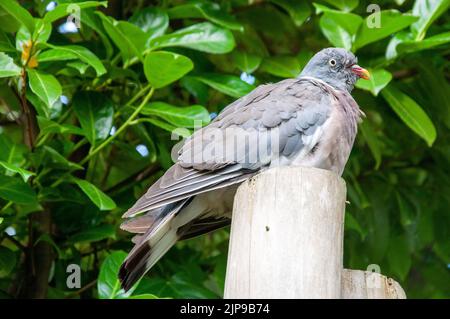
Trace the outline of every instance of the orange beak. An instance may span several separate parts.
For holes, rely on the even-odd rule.
[[[358,65],[354,65],[351,67],[353,74],[354,72],[357,76],[366,80],[370,79],[370,74],[367,70],[363,68]]]

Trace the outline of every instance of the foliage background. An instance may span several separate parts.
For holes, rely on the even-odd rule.
[[[417,0],[375,1],[381,8],[381,28],[366,27],[377,20],[367,10],[371,1],[358,0],[318,1],[272,0],[192,1],[170,0],[154,1],[140,0],[99,2],[79,1],[81,29],[65,21],[71,1],[29,1],[1,0],[0,8],[0,297],[5,298],[149,298],[162,297],[215,298],[222,296],[226,263],[228,229],[177,244],[130,293],[124,294],[119,288],[116,276],[118,266],[131,246],[129,235],[119,230],[120,216],[170,165],[171,131],[176,127],[181,135],[189,135],[197,121],[206,125],[224,106],[253,89],[256,85],[296,76],[309,58],[323,47],[340,46],[355,51],[361,65],[369,68],[373,76],[370,82],[359,82],[353,94],[366,115],[344,175],[347,182],[349,204],[346,212],[345,267],[365,270],[370,263],[379,265],[382,273],[398,280],[410,298],[450,298],[450,164],[449,29],[448,0]],[[66,285],[69,264],[82,265],[81,289],[69,289]]]

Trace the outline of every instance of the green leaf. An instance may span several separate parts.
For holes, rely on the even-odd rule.
[[[383,97],[402,120],[410,128],[427,142],[428,146],[432,145],[436,138],[436,130],[432,122],[428,116],[423,110],[415,101],[391,84],[381,91]]]
[[[88,181],[79,179],[75,179],[73,180],[80,188],[91,200],[100,210],[111,210],[116,208],[116,204],[113,200],[94,185]]]
[[[395,10],[384,10],[379,12],[381,15],[380,28],[372,27],[368,27],[372,25],[369,20],[371,17],[367,17],[362,24],[358,32],[353,46],[355,50],[360,48],[368,44],[379,40],[389,36],[396,32],[401,30],[405,28],[415,22],[418,18],[409,14],[403,14]]]
[[[261,65],[261,70],[273,75],[286,78],[293,78],[298,76],[300,72],[300,63],[296,57],[284,56],[276,56],[274,57],[269,57],[264,59]]]
[[[54,149],[46,145],[42,146],[44,156],[43,160],[46,166],[53,168],[61,169],[76,170],[83,170],[84,168],[78,164],[72,162],[67,159],[57,151]]]
[[[253,90],[255,87],[243,81],[239,78],[235,76],[230,75],[216,74],[202,74],[191,77],[225,94],[233,97],[238,98],[247,94]]]
[[[351,11],[357,7],[359,3],[359,0],[323,0],[326,2],[332,5],[342,11],[348,12]]]
[[[165,121],[160,120],[156,118],[140,118],[139,121],[142,122],[147,122],[151,124],[161,128],[172,134],[176,134],[183,137],[189,137],[192,133],[190,130],[186,129],[181,129],[180,131],[180,128],[169,123]]]
[[[168,13],[171,19],[198,18],[204,18],[218,25],[234,30],[243,30],[243,26],[232,16],[226,13],[217,3],[209,2],[202,2],[198,1],[182,5],[179,5],[169,9]]]
[[[124,61],[128,61],[137,56],[143,62],[142,52],[144,52],[145,46],[148,38],[147,34],[134,24],[124,21],[117,21],[99,12],[95,12],[100,16],[102,20],[103,25],[106,31],[114,43],[120,51]]]
[[[20,5],[17,1],[11,0],[2,0],[0,3],[0,8],[12,18],[17,24],[21,24],[25,26],[31,33],[34,31],[35,24],[34,19],[30,13]]]
[[[250,74],[254,72],[260,66],[262,59],[262,57],[258,55],[250,53],[244,51],[234,50],[232,53],[233,60],[237,67],[242,71]]]
[[[366,142],[375,160],[375,169],[377,170],[381,164],[382,157],[381,152],[381,147],[380,142],[371,124],[368,119],[366,119],[360,123],[359,127]]]
[[[51,23],[46,22],[40,19],[36,19],[36,24],[34,32],[30,32],[26,27],[22,25],[16,34],[16,49],[20,52],[24,51],[25,45],[29,45],[29,43],[33,42],[33,46],[39,48],[39,44],[43,44],[47,42],[50,36],[52,31],[52,27]]]
[[[425,36],[427,30],[434,21],[441,15],[449,9],[450,1],[446,0],[416,0],[413,7],[412,14],[420,18],[418,21],[411,25],[411,30],[416,40],[422,40]]]
[[[191,60],[185,56],[169,52],[160,51],[158,52],[150,52],[146,57],[144,63],[144,71],[147,79],[154,88],[161,88],[181,78],[186,74],[193,69],[193,64]]]
[[[84,135],[84,131],[80,128],[73,125],[67,124],[60,124],[58,123],[41,116],[37,116],[38,123],[40,130],[40,135],[42,136],[51,133],[65,134],[69,134]]]
[[[130,296],[135,289],[136,285],[133,287],[126,293],[120,287],[120,283],[118,279],[119,268],[125,259],[127,254],[121,251],[115,251],[107,257],[104,261],[101,266],[99,275],[97,283],[98,294],[100,299],[107,299],[126,298]]]
[[[152,294],[138,294],[140,295],[134,295],[127,298],[129,299],[159,299],[158,297]]]
[[[19,76],[21,73],[21,68],[14,63],[13,59],[4,53],[0,51],[0,78],[6,77]]]
[[[338,11],[316,3],[313,4],[316,9],[316,13],[324,12],[324,15],[329,19],[333,21],[334,23],[342,28],[352,37],[356,34],[359,28],[363,21],[363,19],[358,15],[351,13],[344,12]]]
[[[151,39],[149,43],[150,48],[153,50],[166,47],[185,47],[209,53],[214,53],[218,54],[227,53],[233,50],[235,43],[233,35],[229,30],[221,28],[208,22],[196,24],[172,33]]]
[[[99,11],[89,9],[81,11],[81,24],[87,26],[96,32],[101,39],[102,42],[105,49],[105,55],[106,59],[111,59],[114,50],[106,31],[103,26],[102,20],[98,14],[95,13]]]
[[[344,48],[350,51],[352,44],[352,35],[344,28],[340,25],[337,20],[327,13],[326,13],[319,19],[319,25],[322,32],[329,42],[335,46]]]
[[[68,68],[69,67],[70,67],[76,70],[82,75],[84,75],[89,67],[89,65],[85,63],[78,61],[74,61],[66,64]]]
[[[2,31],[0,31],[0,51],[7,52],[15,52],[16,50],[8,34],[7,34]]]
[[[398,44],[396,49],[398,53],[406,53],[415,52],[436,47],[437,46],[449,43],[450,41],[450,32],[446,32],[418,41],[405,41]]]
[[[390,241],[387,256],[388,263],[391,270],[393,272],[398,276],[400,280],[404,280],[408,274],[411,267],[411,253],[410,255],[406,234],[402,236],[401,235],[394,238]]]
[[[107,7],[107,1],[83,1],[85,2],[67,3],[59,3],[53,10],[49,11],[45,14],[44,19],[47,22],[53,22],[71,14],[76,14],[79,10],[94,7],[100,6]]]
[[[39,63],[45,62],[62,61],[74,60],[78,57],[71,52],[67,50],[50,49],[44,51],[38,55],[38,59]]]
[[[33,172],[28,171],[17,166],[13,164],[8,163],[3,161],[0,161],[0,165],[8,171],[14,174],[15,173],[16,173],[20,174],[24,181],[25,182],[27,182],[30,177],[35,175],[35,173]]]
[[[362,227],[352,214],[347,211],[345,213],[345,227],[346,231],[348,229],[355,230],[361,237],[363,239],[366,237],[367,233]]]
[[[196,105],[181,107],[174,106],[164,102],[153,102],[146,105],[143,109],[141,114],[146,115],[153,115],[157,116],[174,125],[177,127],[181,127],[194,128],[200,126],[200,127],[209,123],[210,120],[209,113],[204,107],[200,105]]]
[[[311,14],[311,9],[306,1],[290,0],[270,0],[288,12],[292,20],[297,27],[301,26]]]
[[[102,240],[109,238],[115,238],[115,227],[111,225],[102,225],[95,227],[91,227],[76,234],[72,236],[67,241],[71,243],[88,242],[94,242]]]
[[[57,58],[62,56],[67,58],[71,56],[82,61],[86,63],[94,68],[98,77],[106,73],[106,69],[100,60],[96,55],[86,48],[81,46],[75,45],[60,46],[48,45],[53,51],[52,55]],[[49,60],[49,56],[47,54],[47,61],[53,61]],[[39,59],[41,61],[43,60]]]
[[[14,143],[6,134],[0,134],[0,160],[9,164],[12,164],[16,166],[20,166],[21,162],[24,160],[24,156],[23,156],[26,151],[26,146],[18,143]]]
[[[163,35],[167,29],[169,25],[169,18],[166,12],[160,8],[156,7],[149,7],[138,11],[136,11],[130,19],[129,22],[132,23],[140,28],[152,38],[158,36]]]
[[[36,195],[32,188],[27,184],[18,178],[0,175],[0,198],[20,204],[29,205],[36,204],[37,200]]]
[[[17,259],[16,255],[13,251],[8,248],[1,246],[0,247],[0,278],[3,278],[9,275],[13,270],[16,264]]]
[[[45,74],[33,69],[27,69],[29,80],[29,84],[32,92],[36,94],[46,105],[49,109],[59,99],[62,94],[62,88],[59,82],[54,76],[49,74]]]
[[[83,130],[86,137],[92,145],[95,145],[97,141],[107,138],[110,134],[113,122],[114,110],[113,104],[109,97],[101,93],[89,91],[80,91],[73,96],[72,106]]]
[[[356,82],[356,87],[370,92],[376,97],[380,91],[390,82],[392,78],[392,74],[384,69],[368,69],[370,73],[370,79],[368,80],[361,79]]]
[[[411,41],[412,43],[411,33],[405,30],[404,30],[395,34],[390,40],[386,49],[386,53],[385,56],[387,60],[392,60],[396,58],[398,56],[397,47],[400,43],[405,42]]]

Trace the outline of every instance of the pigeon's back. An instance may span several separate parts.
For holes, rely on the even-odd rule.
[[[122,224],[122,229],[137,234],[133,239],[135,246],[129,254],[121,267],[119,275],[123,288],[128,289],[147,271],[180,239],[189,238],[228,225],[230,221],[233,198],[237,185],[260,171],[274,166],[287,165],[311,166],[331,170],[341,175],[349,154],[356,134],[356,124],[361,112],[350,94],[335,89],[321,80],[304,77],[261,86],[224,109],[212,123],[194,133],[184,144],[180,151],[178,160],[123,216],[129,219]]]

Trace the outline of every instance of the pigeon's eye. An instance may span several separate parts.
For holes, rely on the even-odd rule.
[[[336,64],[336,60],[334,59],[330,59],[328,62],[330,66],[334,67]]]

